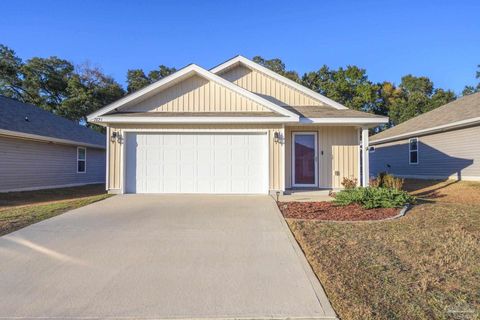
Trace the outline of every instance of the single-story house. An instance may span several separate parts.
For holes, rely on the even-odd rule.
[[[342,177],[360,178],[360,137],[364,136],[363,143],[368,146],[368,128],[388,122],[388,118],[352,110],[241,56],[237,56],[209,70],[192,64],[89,115],[88,121],[107,127],[107,189],[112,193],[252,193],[282,192],[294,188],[341,188]]]
[[[370,137],[370,163],[372,176],[383,172],[388,172],[397,176],[409,178],[436,179],[480,180],[480,93],[466,96],[409,120],[387,130]]]
[[[71,121],[44,110],[39,107],[2,96],[0,96],[0,192],[21,191],[65,187],[99,183],[104,183],[106,170],[105,156],[106,140],[104,135]]]

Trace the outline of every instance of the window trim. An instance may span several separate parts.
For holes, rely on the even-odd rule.
[[[87,171],[87,148],[85,147],[77,147],[77,162],[76,160],[77,172],[79,174],[85,174]],[[78,170],[79,166],[78,167],[79,161],[83,161],[84,163],[84,171],[80,171]],[[83,149],[84,151],[85,157],[84,159],[80,159],[79,157],[79,153],[80,149]]]
[[[418,165],[419,163],[419,141],[418,137],[414,137],[409,139],[409,164],[412,165]],[[412,152],[416,152],[417,154],[416,162],[412,162],[411,160],[411,156]],[[415,140],[416,142],[416,150],[412,150],[411,147],[412,140]]]

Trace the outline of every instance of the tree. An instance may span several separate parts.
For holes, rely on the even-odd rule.
[[[475,93],[480,92],[480,81],[479,82],[476,86],[465,86],[464,90],[462,91],[462,95],[467,95]],[[480,65],[477,66],[478,70],[476,72],[476,79],[480,80],[480,70]]]
[[[142,69],[133,69],[127,71],[127,89],[128,93],[136,91],[146,86],[167,76],[175,72],[177,70],[174,68],[170,68],[164,65],[160,65],[158,70],[153,70],[148,73],[148,77]]]
[[[104,74],[99,68],[85,64],[80,66],[75,74],[69,81],[66,90],[66,97],[61,103],[58,109],[58,114],[69,119],[90,125],[86,121],[86,115],[87,115],[121,98],[125,93],[122,87],[112,78]]]
[[[54,57],[42,58],[35,57],[29,60],[21,67],[23,96],[23,101],[34,104],[57,114],[58,108],[66,97],[66,91],[69,81],[74,75],[74,66],[68,61]]]
[[[103,74],[99,68],[95,68],[85,65],[75,68],[71,62],[57,57],[42,58],[36,57],[24,62],[17,56],[14,51],[4,45],[0,45],[0,94],[17,99],[24,102],[33,104],[64,117],[87,125],[85,116],[120,98],[125,94],[121,86],[110,77]]]
[[[23,64],[22,60],[18,57],[17,57],[15,52],[11,49],[5,46],[0,44],[0,94],[2,95],[20,100],[22,100],[23,96],[21,73],[20,71]]]
[[[333,70],[324,65],[318,71],[306,73],[302,78],[302,83],[309,88],[352,109],[368,112],[380,111],[378,104],[380,101],[380,93],[381,87],[379,84],[375,84],[368,80],[365,69],[362,69],[356,66],[347,66],[345,69],[341,67],[337,70]]]
[[[301,81],[299,76],[297,72],[295,71],[287,71],[285,65],[282,60],[276,58],[268,60],[260,56],[255,56],[252,60],[257,63],[271,70],[296,82],[300,83]]]
[[[412,75],[407,75],[403,77],[399,86],[395,91],[394,95],[390,97],[388,103],[389,115],[391,123],[395,125],[414,117],[429,111],[454,100],[456,97],[453,91],[435,88],[433,83],[428,77],[416,77]]]

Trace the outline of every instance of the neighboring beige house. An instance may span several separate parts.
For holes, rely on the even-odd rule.
[[[105,182],[105,136],[88,128],[44,110],[39,107],[2,96],[0,96],[0,192],[21,191],[75,186]]]
[[[368,128],[387,122],[388,118],[351,110],[333,101],[243,57],[238,56],[208,71],[194,64],[188,66],[167,77],[121,99],[90,115],[88,121],[107,127],[108,144],[107,149],[107,189],[112,193],[265,193],[299,188],[341,188],[342,177],[360,178],[361,156],[359,144],[363,135],[364,151],[368,145]],[[363,177],[368,177],[368,166],[363,166]]]
[[[371,137],[369,155],[372,176],[382,172],[388,172],[398,176],[409,178],[434,179],[480,180],[480,93],[466,96],[426,113],[411,119],[392,128]]]

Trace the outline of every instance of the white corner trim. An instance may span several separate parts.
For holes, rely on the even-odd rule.
[[[318,100],[337,109],[348,109],[348,108],[339,103],[316,92],[285,77],[280,75],[275,72],[252,61],[244,57],[239,55],[209,70],[213,73],[217,74],[235,64],[240,63],[250,68],[255,69],[303,93],[307,95],[316,100]]]
[[[110,104],[87,116],[87,120],[90,122],[102,122],[99,117],[113,110],[121,107],[128,103],[133,101],[146,94],[153,91],[186,78],[194,74],[197,74],[205,78],[229,89],[274,111],[291,118],[298,120],[299,116],[276,104],[230,82],[194,64],[188,66],[152,84],[145,87]]]
[[[117,116],[107,116],[100,117],[100,121],[107,123],[142,123],[146,124],[163,123],[201,124],[222,123],[279,123],[298,122],[298,120],[287,117],[139,117]]]
[[[25,133],[16,131],[12,131],[3,129],[0,129],[0,135],[10,136],[23,139],[36,140],[44,142],[49,142],[54,143],[71,145],[78,146],[95,148],[100,149],[105,149],[106,147],[104,146],[86,143],[81,142],[72,140],[55,138],[51,137]]]
[[[426,129],[419,130],[397,135],[390,137],[371,141],[371,144],[379,144],[397,140],[404,139],[420,135],[426,135],[432,133],[436,133],[444,131],[451,129],[458,129],[470,125],[476,124],[480,124],[480,117],[478,117],[469,119],[455,122]]]
[[[388,117],[378,118],[369,118],[345,117],[340,118],[300,118],[300,123],[308,123],[331,124],[381,124],[388,123]]]
[[[102,184],[105,182],[101,181],[100,182],[96,182],[78,183],[69,184],[57,185],[40,186],[36,187],[14,188],[16,189],[0,189],[0,193],[11,192],[31,191],[47,189],[51,189],[64,188],[81,186],[88,185],[98,184]]]

